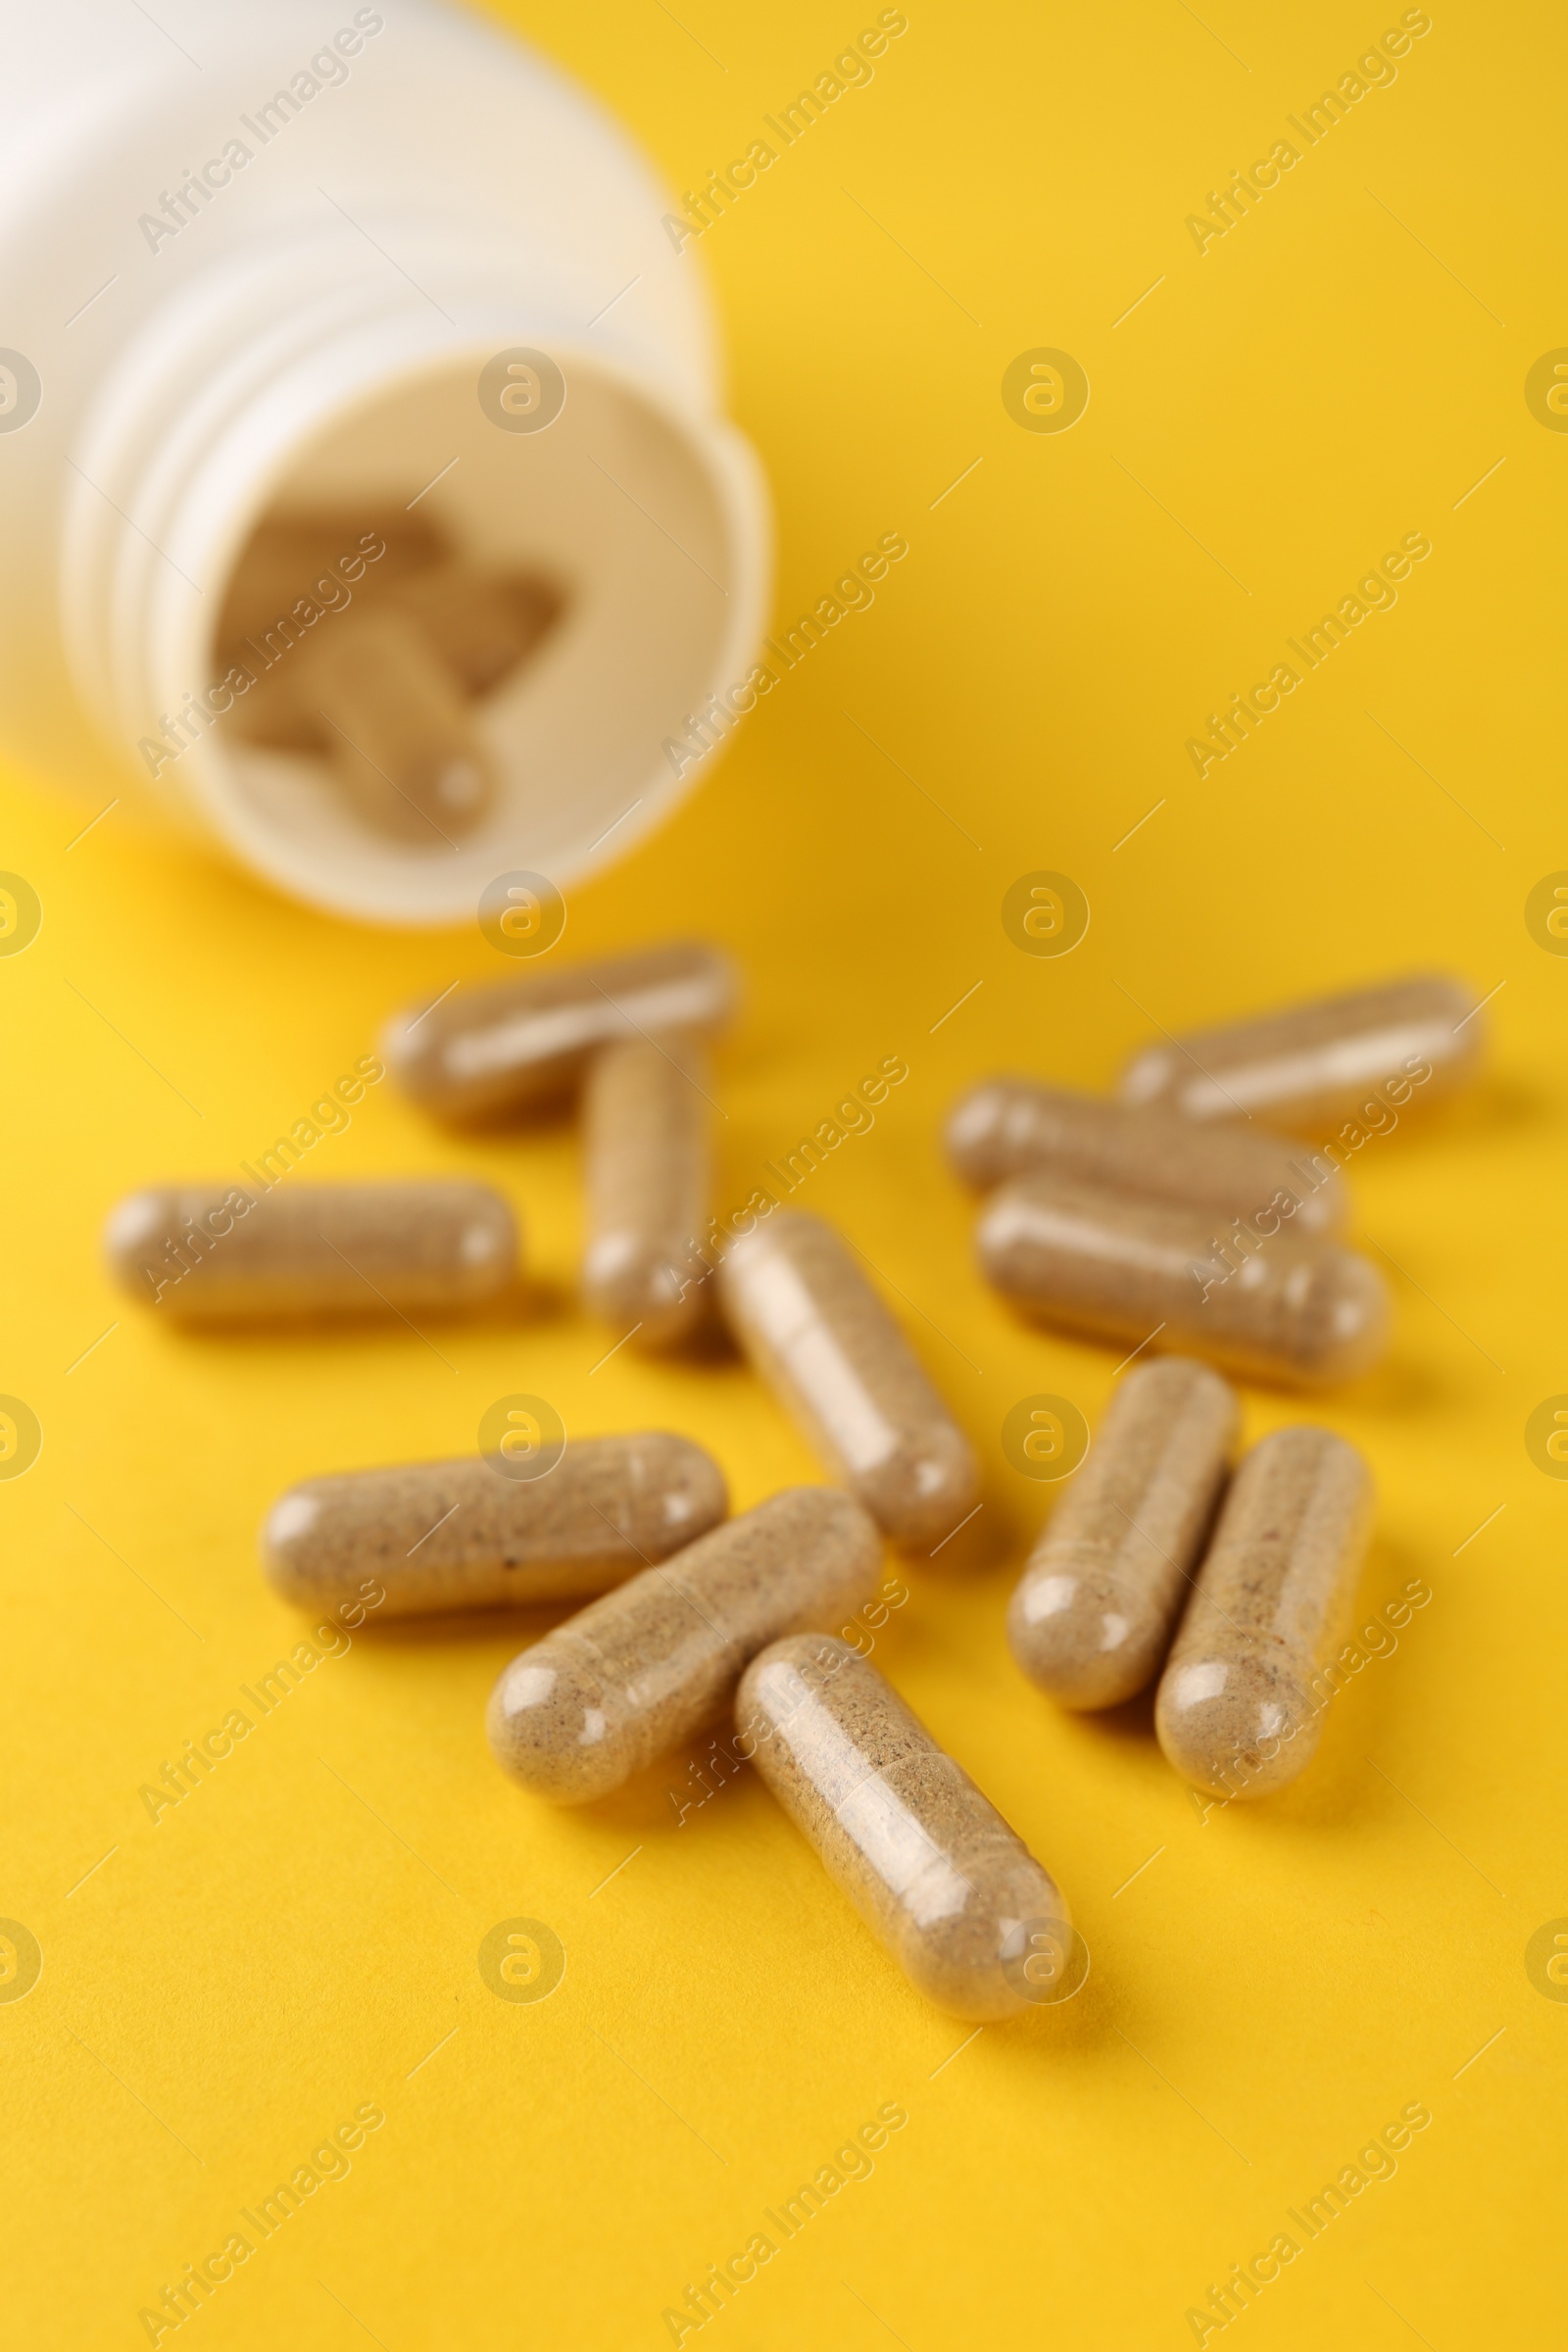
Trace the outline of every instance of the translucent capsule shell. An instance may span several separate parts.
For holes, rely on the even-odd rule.
[[[1169,1201],[1226,1222],[1274,1210],[1298,1236],[1325,1237],[1342,1229],[1348,1208],[1344,1178],[1332,1163],[1292,1165],[1291,1147],[1268,1134],[1243,1127],[1202,1127],[1165,1107],[1140,1108],[1005,1076],[985,1081],[962,1098],[948,1118],[947,1147],[950,1163],[960,1179],[985,1190],[1018,1175],[1037,1172],[1072,1184]]]
[[[1166,1106],[1187,1118],[1203,1122],[1247,1119],[1327,1140],[1331,1130],[1370,1109],[1373,1125],[1392,1124],[1401,1105],[1416,1107],[1454,1091],[1476,1073],[1485,1045],[1476,994],[1463,982],[1442,975],[1418,975],[1369,990],[1298,1005],[1237,1024],[1200,1030],[1152,1046],[1132,1058],[1119,1087],[1125,1103]],[[1370,1108],[1380,1095],[1394,1109]]]
[[[854,1499],[824,1487],[783,1491],[609,1593],[515,1658],[501,1675],[490,1700],[487,1730],[496,1760],[532,1791],[568,1804],[599,1797],[712,1722],[725,1706],[748,1660],[786,1631],[844,1623],[874,1592],[882,1552],[875,1527]]]
[[[1025,1675],[1062,1704],[1079,1710],[1113,1706],[1137,1694],[1158,1672],[1194,1580],[1240,1420],[1236,1397],[1224,1380],[1202,1365],[1172,1357],[1140,1364],[1124,1376],[1090,1450],[1037,1543],[1010,1603],[1007,1630],[1012,1654]]]
[[[154,1187],[121,1201],[109,1216],[104,1239],[110,1273],[132,1296],[179,1321],[253,1321],[462,1310],[506,1292],[517,1275],[518,1234],[510,1204],[487,1186],[464,1180],[412,1180],[337,1185],[283,1183],[259,1196],[227,1184]]]
[[[1217,1796],[1247,1798],[1266,1794],[1296,1779],[1315,1755],[1334,1684],[1326,1670],[1346,1636],[1372,1523],[1375,1490],[1369,1469],[1355,1447],[1326,1429],[1298,1425],[1276,1432],[1250,1450],[1238,1469],[1158,1689],[1155,1731],[1168,1760],[1188,1781]]]
[[[388,1066],[408,1094],[438,1116],[460,1122],[531,1111],[571,1095],[594,1053],[608,1044],[670,1031],[709,1037],[725,1026],[737,997],[733,966],[716,949],[685,942],[621,957],[459,990],[434,1005],[414,1006],[391,1022],[381,1046]]]
[[[728,1508],[725,1482],[718,1465],[700,1446],[677,1435],[655,1432],[571,1441],[549,1474],[525,1481],[501,1474],[485,1457],[397,1465],[311,1478],[286,1491],[271,1507],[262,1528],[261,1548],[264,1570],[281,1596],[313,1612],[358,1595],[367,1577],[384,1589],[383,1615],[399,1615],[587,1598],[669,1556],[722,1521]]]
[[[978,1503],[979,1472],[973,1450],[918,1361],[906,1338],[839,1234],[820,1217],[785,1210],[769,1216],[730,1250],[719,1272],[720,1306],[734,1336],[817,1451],[890,1536],[903,1545],[929,1549],[951,1535]]]
[[[1294,1386],[1322,1387],[1355,1378],[1379,1360],[1386,1345],[1390,1313],[1386,1285],[1371,1261],[1339,1245],[1298,1241],[1276,1231],[1244,1256],[1235,1247],[1223,1253],[1213,1223],[1190,1211],[1025,1176],[1000,1188],[983,1209],[976,1238],[982,1268],[995,1287],[1024,1310],[1066,1330],[1124,1347],[1196,1353],[1245,1375]]]
[[[710,1116],[705,1060],[695,1043],[634,1040],[605,1048],[590,1064],[583,1095],[588,1237],[582,1272],[586,1305],[639,1347],[665,1348],[691,1336],[710,1312],[712,1290],[697,1242],[707,1223],[710,1174]]]
[[[918,1992],[956,2017],[984,2022],[1004,2020],[1048,1996],[1069,1950],[1070,1915],[1057,1885],[956,1761],[944,1750],[871,1664],[842,1640],[803,1635],[775,1642],[748,1667],[737,1697],[737,1742]]]

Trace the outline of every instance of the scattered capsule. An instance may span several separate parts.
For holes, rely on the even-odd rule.
[[[919,1363],[907,1340],[833,1227],[817,1216],[787,1210],[768,1217],[729,1250],[719,1272],[719,1301],[733,1335],[818,1452],[889,1535],[901,1544],[930,1549],[955,1532],[978,1502],[979,1473],[973,1450]]]
[[[257,1320],[461,1310],[504,1292],[515,1278],[519,1239],[511,1206],[487,1186],[458,1179],[282,1185],[257,1198],[238,1185],[154,1187],[120,1201],[107,1220],[104,1243],[111,1274],[130,1295],[181,1321]]]
[[[316,1612],[353,1597],[372,1575],[384,1590],[383,1614],[398,1615],[588,1598],[665,1558],[724,1520],[728,1505],[724,1476],[708,1452],[680,1436],[657,1432],[572,1441],[549,1473],[523,1481],[501,1473],[486,1456],[416,1463],[311,1478],[291,1488],[274,1502],[262,1526],[261,1550],[265,1574],[283,1597]]]
[[[1484,1041],[1474,991],[1450,976],[1423,975],[1166,1041],[1136,1055],[1122,1076],[1121,1100],[1135,1105],[1164,1104],[1186,1118],[1206,1121],[1254,1117],[1270,1126],[1312,1134],[1347,1120],[1366,1119],[1373,1128],[1395,1124],[1391,1109],[1446,1096],[1468,1080],[1479,1066]]]
[[[1374,1487],[1368,1466],[1352,1445],[1321,1427],[1294,1426],[1269,1435],[1242,1458],[1159,1687],[1155,1711],[1156,1735],[1169,1761],[1188,1781],[1219,1797],[1264,1795],[1294,1780],[1313,1758],[1333,1686],[1328,1669],[1346,1635],[1372,1522]]]
[[[518,1655],[502,1673],[490,1700],[486,1730],[496,1760],[533,1791],[562,1802],[580,1802],[606,1794],[662,1754],[694,1736],[722,1712],[749,1658],[786,1632],[844,1621],[874,1590],[881,1554],[875,1527],[854,1500],[827,1488],[799,1488],[783,1492],[703,1537],[663,1565],[649,1568]]]
[[[606,1048],[590,1063],[583,1098],[588,1231],[582,1283],[589,1309],[644,1347],[665,1347],[688,1337],[707,1318],[712,1287],[704,1285],[696,1239],[707,1220],[710,1184],[709,1105],[705,1063],[696,1045],[634,1040]]]
[[[1188,1595],[1225,1476],[1239,1418],[1236,1396],[1222,1378],[1200,1364],[1171,1356],[1130,1370],[1116,1393],[1095,1443],[1034,1548],[1010,1604],[1007,1631],[1013,1657],[1030,1680],[1069,1708],[1089,1710],[1117,1705],[1144,1689],[1157,1672]]]
[[[468,988],[394,1018],[383,1041],[385,1059],[407,1093],[432,1112],[459,1121],[536,1109],[570,1094],[597,1049],[625,1039],[673,1031],[707,1036],[725,1026],[737,996],[733,968],[727,957],[710,947],[684,943],[563,970]]]
[[[1064,1994],[1072,1942],[1069,1909],[1054,1881],[956,1761],[945,1752],[873,1666],[845,1641],[806,1634],[777,1642],[750,1664],[737,1695],[737,1750],[748,1757],[915,1988],[945,2010],[964,2019],[993,2023]]]
[[[1195,1211],[1070,1187],[1037,1176],[1017,1178],[990,1197],[978,1224],[978,1251],[984,1272],[1000,1293],[1049,1323],[1128,1348],[1196,1352],[1247,1376],[1302,1386],[1330,1385],[1356,1377],[1382,1357],[1391,1313],[1384,1280],[1369,1259],[1337,1245],[1291,1239],[1278,1230],[1254,1229],[1255,1247],[1247,1255]]]
[[[227,582],[217,636],[220,659],[255,669],[270,661],[286,668],[294,649],[318,627],[330,627],[349,611],[436,563],[444,550],[439,535],[418,517],[382,515],[368,529],[365,514],[345,510],[301,511],[270,516],[259,525],[239,557]]]
[[[1337,1166],[1318,1172],[1291,1165],[1290,1147],[1271,1136],[1242,1128],[1198,1126],[1169,1108],[1137,1108],[1014,1078],[996,1078],[975,1087],[956,1103],[946,1126],[949,1161],[959,1178],[983,1190],[1021,1174],[1037,1172],[1073,1184],[1156,1199],[1246,1223],[1266,1209],[1290,1218],[1293,1233],[1317,1237],[1340,1231],[1347,1217],[1346,1184]]]

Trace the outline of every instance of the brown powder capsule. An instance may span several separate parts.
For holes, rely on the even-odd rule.
[[[501,1675],[488,1705],[487,1732],[496,1760],[533,1791],[569,1804],[601,1796],[710,1724],[722,1711],[748,1659],[785,1632],[846,1620],[874,1591],[881,1554],[875,1527],[854,1499],[825,1488],[798,1488],[776,1494],[594,1603],[514,1660]]]
[[[956,1761],[946,1753],[874,1667],[842,1640],[805,1635],[775,1642],[748,1667],[737,1697],[738,1744],[916,1989],[956,2017],[986,2022],[1004,2020],[1033,2004],[1063,1996],[1072,1939],[1068,1905],[1053,1879]]]
[[[712,1285],[704,1283],[697,1242],[707,1219],[710,1161],[705,1057],[693,1044],[633,1040],[602,1050],[590,1065],[582,1097],[589,1234],[582,1272],[585,1300],[590,1310],[643,1347],[667,1347],[690,1336],[709,1314]]]
[[[1320,1172],[1292,1164],[1289,1145],[1245,1127],[1203,1128],[1166,1108],[1142,1109],[1004,1076],[986,1081],[963,1096],[949,1117],[946,1140],[950,1164],[961,1179],[984,1190],[1021,1174],[1037,1172],[1076,1185],[1166,1200],[1229,1222],[1249,1223],[1262,1211],[1289,1218],[1292,1233],[1315,1238],[1342,1229],[1348,1206],[1344,1178],[1331,1163]]]
[[[953,1533],[977,1504],[979,1478],[974,1452],[920,1365],[906,1338],[835,1229],[817,1216],[787,1211],[769,1216],[730,1250],[719,1272],[719,1303],[734,1336],[819,1453],[890,1536],[902,1544],[928,1549]]]
[[[1311,1760],[1320,1740],[1322,1712],[1333,1692],[1324,1672],[1346,1636],[1372,1521],[1374,1487],[1368,1466],[1353,1446],[1326,1429],[1297,1425],[1272,1434],[1250,1451],[1239,1467],[1157,1692],[1155,1723],[1160,1745],[1178,1773],[1217,1796],[1264,1795],[1294,1780]]]
[[[724,1476],[709,1454],[682,1436],[657,1432],[571,1441],[549,1474],[524,1480],[508,1475],[485,1457],[408,1464],[314,1478],[292,1487],[273,1503],[261,1529],[261,1562],[280,1595],[315,1612],[358,1595],[365,1578],[374,1577],[385,1592],[383,1614],[398,1615],[587,1598],[673,1553],[723,1520],[728,1506]]]
[[[1377,988],[1312,1003],[1237,1024],[1202,1030],[1148,1048],[1131,1060],[1120,1083],[1122,1101],[1139,1105],[1164,1104],[1186,1118],[1202,1121],[1255,1118],[1273,1127],[1314,1135],[1367,1114],[1375,1127],[1395,1123],[1398,1106],[1428,1102],[1456,1090],[1476,1072],[1484,1045],[1476,996],[1464,983],[1443,975],[1421,975]]]
[[[517,1274],[518,1235],[510,1205],[488,1186],[459,1179],[330,1185],[283,1185],[258,1198],[231,1184],[155,1187],[120,1201],[106,1224],[104,1244],[111,1274],[131,1295],[183,1322],[458,1311],[505,1292]]]
[[[1186,1600],[1225,1476],[1239,1418],[1236,1396],[1217,1373],[1175,1357],[1141,1365],[1125,1376],[1089,1453],[1034,1548],[1008,1609],[1008,1641],[1017,1664],[1032,1681],[1068,1708],[1095,1709],[1119,1704],[1140,1691],[1157,1672]]]
[[[1023,1177],[998,1190],[981,1214],[977,1238],[981,1266],[998,1291],[1046,1322],[1119,1346],[1194,1352],[1248,1376],[1298,1386],[1326,1386],[1354,1378],[1378,1361],[1386,1346],[1390,1310],[1386,1286],[1372,1262],[1340,1246],[1290,1239],[1276,1229],[1245,1256],[1194,1211],[1066,1186],[1042,1177]]]
[[[418,572],[396,586],[396,602],[416,622],[467,697],[479,697],[493,691],[511,676],[550,631],[562,613],[561,592],[543,577],[485,573],[464,563],[447,562]]]
[[[452,840],[474,829],[495,797],[495,778],[490,758],[478,736],[458,680],[411,612],[384,607],[345,616],[330,633],[323,629],[301,650],[291,691],[306,716],[317,718],[330,765],[347,798],[379,831],[425,846]]]
[[[570,1096],[594,1053],[608,1044],[669,1031],[705,1036],[723,1028],[732,1013],[736,992],[733,966],[716,949],[685,943],[561,970],[460,990],[433,1005],[412,1008],[392,1021],[382,1045],[387,1063],[407,1093],[432,1112],[459,1121],[532,1110]]]

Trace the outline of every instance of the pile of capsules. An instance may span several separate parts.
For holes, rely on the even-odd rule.
[[[457,558],[436,526],[403,514],[369,529],[328,510],[315,508],[264,520],[234,568],[217,632],[228,728],[267,754],[313,757],[349,806],[379,832],[424,846],[472,832],[493,804],[498,780],[478,720],[487,705],[521,674],[563,617],[565,598],[559,584],[540,575],[491,571]]]
[[[459,992],[392,1022],[382,1053],[402,1087],[436,1118],[470,1125],[581,1102],[588,1201],[586,1302],[637,1346],[678,1347],[715,1313],[840,1485],[790,1489],[730,1519],[723,1473],[699,1445],[669,1432],[499,1444],[474,1457],[317,1476],[280,1496],[262,1528],[262,1561],[278,1592],[315,1612],[353,1603],[372,1577],[393,1615],[564,1600],[588,1604],[507,1666],[490,1700],[487,1735],[498,1761],[530,1790],[566,1804],[601,1797],[735,1708],[737,1742],[915,1986],[958,2017],[994,2021],[1075,1989],[1071,1913],[1050,1874],[852,1642],[833,1632],[876,1594],[883,1540],[930,1554],[975,1513],[981,1485],[974,1452],[851,1248],[827,1221],[754,1196],[745,1230],[712,1247],[707,1045],[732,1015],[734,973],[715,951],[683,945]],[[1320,1426],[1280,1429],[1230,1467],[1238,1400],[1213,1364],[1275,1383],[1321,1387],[1368,1370],[1385,1343],[1389,1304],[1376,1268],[1335,1239],[1348,1211],[1342,1163],[1408,1107],[1457,1088],[1480,1056],[1478,1005],[1457,982],[1424,977],[1159,1046],[1135,1058],[1113,1102],[1011,1078],[983,1083],[952,1111],[947,1146],[956,1173],[986,1193],[977,1244],[990,1282],[1029,1316],[1145,1357],[1120,1383],[1093,1446],[1036,1544],[1011,1603],[1008,1638],[1022,1671],[1068,1708],[1106,1708],[1158,1681],[1156,1734],[1175,1769],[1216,1796],[1261,1795],[1308,1763],[1321,1728],[1320,1677],[1344,1641],[1372,1518],[1372,1480],[1357,1449]],[[132,1293],[185,1323],[364,1313],[368,1296],[409,1318],[499,1296],[516,1279],[517,1240],[509,1204],[479,1183],[161,1187],[119,1204],[106,1233],[112,1269]]]

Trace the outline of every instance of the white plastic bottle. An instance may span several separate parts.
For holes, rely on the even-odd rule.
[[[150,13],[114,0],[0,0],[0,737],[9,751],[83,796],[162,814],[305,902],[370,922],[430,926],[469,918],[487,882],[521,869],[563,884],[624,853],[692,783],[700,753],[743,708],[768,575],[767,507],[756,458],[719,410],[714,340],[702,280],[662,225],[671,204],[613,122],[556,72],[476,19],[432,0],[164,0]],[[314,506],[369,516],[411,509],[475,564],[545,573],[564,587],[564,614],[535,660],[476,710],[501,789],[491,812],[462,840],[398,841],[366,824],[311,755],[259,749],[225,725],[215,636],[229,573],[261,518]]]

